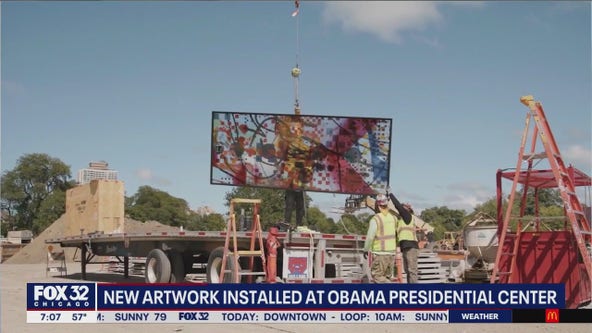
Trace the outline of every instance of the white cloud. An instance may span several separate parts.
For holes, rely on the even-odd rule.
[[[415,30],[425,28],[428,24],[440,21],[441,17],[434,2],[421,2],[417,3],[409,2],[327,2],[323,16],[329,23],[338,22],[346,32],[353,32],[359,31],[374,34],[383,40],[389,42],[401,42],[400,32],[406,30]]]
[[[150,180],[153,178],[152,171],[149,169],[139,169],[137,170],[136,171],[136,176],[139,178],[143,180]]]
[[[445,206],[451,209],[457,209],[464,210],[468,213],[472,212],[477,205],[483,203],[477,196],[469,194],[451,194],[453,195],[448,195],[444,198]]]
[[[496,193],[490,188],[478,183],[466,182],[461,183],[455,183],[449,184],[446,188],[449,192],[444,198],[445,207],[446,206],[451,209],[462,209],[469,213],[478,205],[492,198]]]
[[[575,166],[584,169],[581,171],[588,172],[592,167],[592,151],[580,145],[573,145],[569,146],[564,150],[562,154],[566,162],[574,164]]]
[[[160,186],[167,186],[172,184],[172,182],[164,178],[158,177],[153,174],[152,170],[151,170],[147,168],[144,168],[136,170],[136,175],[139,179],[153,183]]]
[[[327,23],[338,23],[347,32],[363,32],[372,34],[387,42],[401,43],[402,39],[401,34],[405,32],[423,30],[429,26],[440,23],[444,18],[439,8],[442,4],[450,4],[474,7],[482,7],[478,2],[442,2],[420,1],[416,2],[382,1],[366,1],[334,2],[326,2],[323,17]],[[438,41],[429,40],[433,44]]]

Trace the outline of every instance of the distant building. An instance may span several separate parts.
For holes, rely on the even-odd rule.
[[[198,208],[195,211],[198,215],[203,216],[207,216],[216,212],[210,207],[208,206],[203,206]]]
[[[89,168],[79,170],[78,173],[77,181],[80,185],[88,183],[95,179],[118,180],[118,172],[114,170],[108,169],[108,163],[104,161],[94,161],[89,163]]]

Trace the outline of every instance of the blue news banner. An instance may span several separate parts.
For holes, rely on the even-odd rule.
[[[553,322],[563,322],[565,302],[564,286],[559,284],[522,285],[518,284],[493,285],[485,284],[107,284],[85,283],[27,283],[27,323],[272,323],[509,323],[521,318],[521,310],[530,315],[534,313],[554,313]]]

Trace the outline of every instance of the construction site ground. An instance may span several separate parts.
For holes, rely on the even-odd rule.
[[[81,282],[80,263],[73,261],[74,249],[66,249],[67,269],[68,273],[65,277],[53,272],[46,276],[47,245],[44,239],[60,237],[66,220],[62,217],[54,223],[25,247],[4,263],[0,264],[0,314],[1,322],[0,333],[37,333],[41,330],[45,333],[80,332],[89,333],[103,333],[106,329],[111,333],[125,333],[138,330],[147,333],[186,332],[204,331],[203,325],[207,326],[206,330],[211,333],[224,332],[228,333],[249,331],[286,333],[291,332],[297,333],[304,332],[332,333],[336,331],[385,333],[392,332],[420,333],[434,331],[446,333],[472,332],[491,333],[502,331],[509,333],[542,332],[548,333],[559,332],[585,333],[590,331],[591,324],[420,324],[266,324],[119,324],[26,324],[26,282]],[[132,276],[128,279],[124,279],[123,275],[110,272],[101,264],[87,265],[87,280],[108,283],[144,283],[144,278],[140,276]],[[130,232],[147,232],[170,231],[177,229],[157,222],[142,222],[126,219],[126,229]]]

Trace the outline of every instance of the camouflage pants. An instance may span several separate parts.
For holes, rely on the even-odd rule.
[[[372,254],[371,274],[374,281],[374,283],[390,283],[393,277],[395,261],[395,254],[390,255],[378,254]]]
[[[418,283],[418,260],[419,250],[415,248],[408,248],[406,249],[402,249],[402,253],[404,268],[407,278],[407,283]]]

